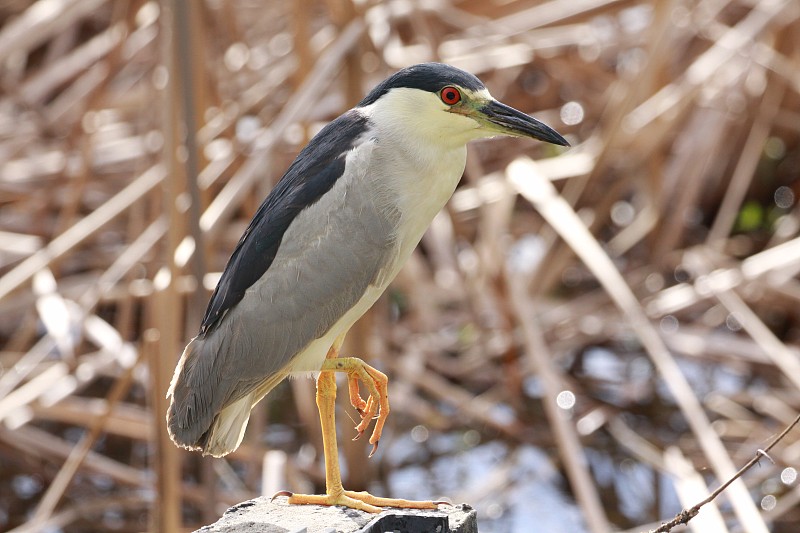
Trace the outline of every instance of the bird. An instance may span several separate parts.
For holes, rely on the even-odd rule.
[[[399,70],[374,87],[357,105],[323,127],[302,150],[259,207],[236,246],[211,297],[197,335],[186,346],[178,362],[167,395],[170,402],[167,414],[168,433],[176,445],[216,457],[224,456],[240,446],[252,408],[287,376],[316,375],[316,398],[322,430],[327,493],[313,496],[286,492],[290,504],[338,505],[378,513],[384,507],[435,508],[435,502],[384,498],[343,489],[339,467],[334,414],[337,372],[346,374],[351,403],[362,418],[356,429],[358,437],[376,420],[370,439],[375,454],[389,410],[386,375],[358,358],[339,356],[347,330],[373,305],[402,268],[433,219],[451,197],[465,169],[468,141],[497,136],[527,137],[562,146],[570,145],[559,133],[542,122],[495,99],[476,75],[443,63],[422,63]],[[359,383],[370,393],[365,400],[359,392]]]

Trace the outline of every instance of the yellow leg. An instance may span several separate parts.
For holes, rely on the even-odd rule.
[[[291,494],[289,504],[340,505],[373,513],[381,512],[381,507],[436,509],[436,504],[430,501],[416,501],[375,497],[366,492],[345,491],[342,485],[338,459],[335,420],[335,405],[336,391],[335,372],[347,372],[351,401],[357,409],[363,404],[364,417],[358,427],[359,435],[363,432],[378,409],[379,415],[370,441],[373,445],[373,454],[379,441],[384,423],[389,411],[386,391],[387,377],[356,358],[338,358],[338,351],[343,340],[342,335],[331,348],[318,378],[316,399],[321,421],[326,478],[326,495]],[[358,393],[358,380],[363,381],[370,393],[370,400],[365,403]],[[358,406],[354,400],[360,401]]]

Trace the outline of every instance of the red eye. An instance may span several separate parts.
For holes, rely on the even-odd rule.
[[[443,102],[448,105],[453,105],[457,103],[461,100],[461,94],[457,88],[451,86],[447,86],[441,90],[440,97]]]

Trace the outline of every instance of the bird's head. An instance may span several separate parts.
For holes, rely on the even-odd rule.
[[[501,135],[532,138],[559,145],[568,146],[568,142],[552,128],[532,117],[494,99],[480,80],[471,74],[451,66],[438,63],[424,63],[400,70],[375,87],[357,106],[368,113],[383,127],[394,129],[403,136],[416,135],[421,142],[462,146],[471,140]]]

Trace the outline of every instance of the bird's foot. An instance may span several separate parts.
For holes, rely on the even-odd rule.
[[[357,434],[354,440],[360,438],[373,419],[377,420],[369,441],[373,446],[370,457],[374,455],[378,447],[384,425],[390,411],[388,399],[388,379],[386,375],[357,358],[347,357],[327,359],[321,369],[348,373],[348,389],[351,403],[361,416],[361,421],[356,427]],[[359,393],[359,381],[363,383],[369,392],[369,397],[366,402]]]
[[[413,509],[436,509],[438,502],[426,501],[421,501],[376,497],[366,492],[341,491],[322,495],[315,495],[295,494],[287,492],[281,492],[272,497],[287,495],[289,504],[304,504],[334,506],[342,506],[372,513],[380,513],[386,507]]]

